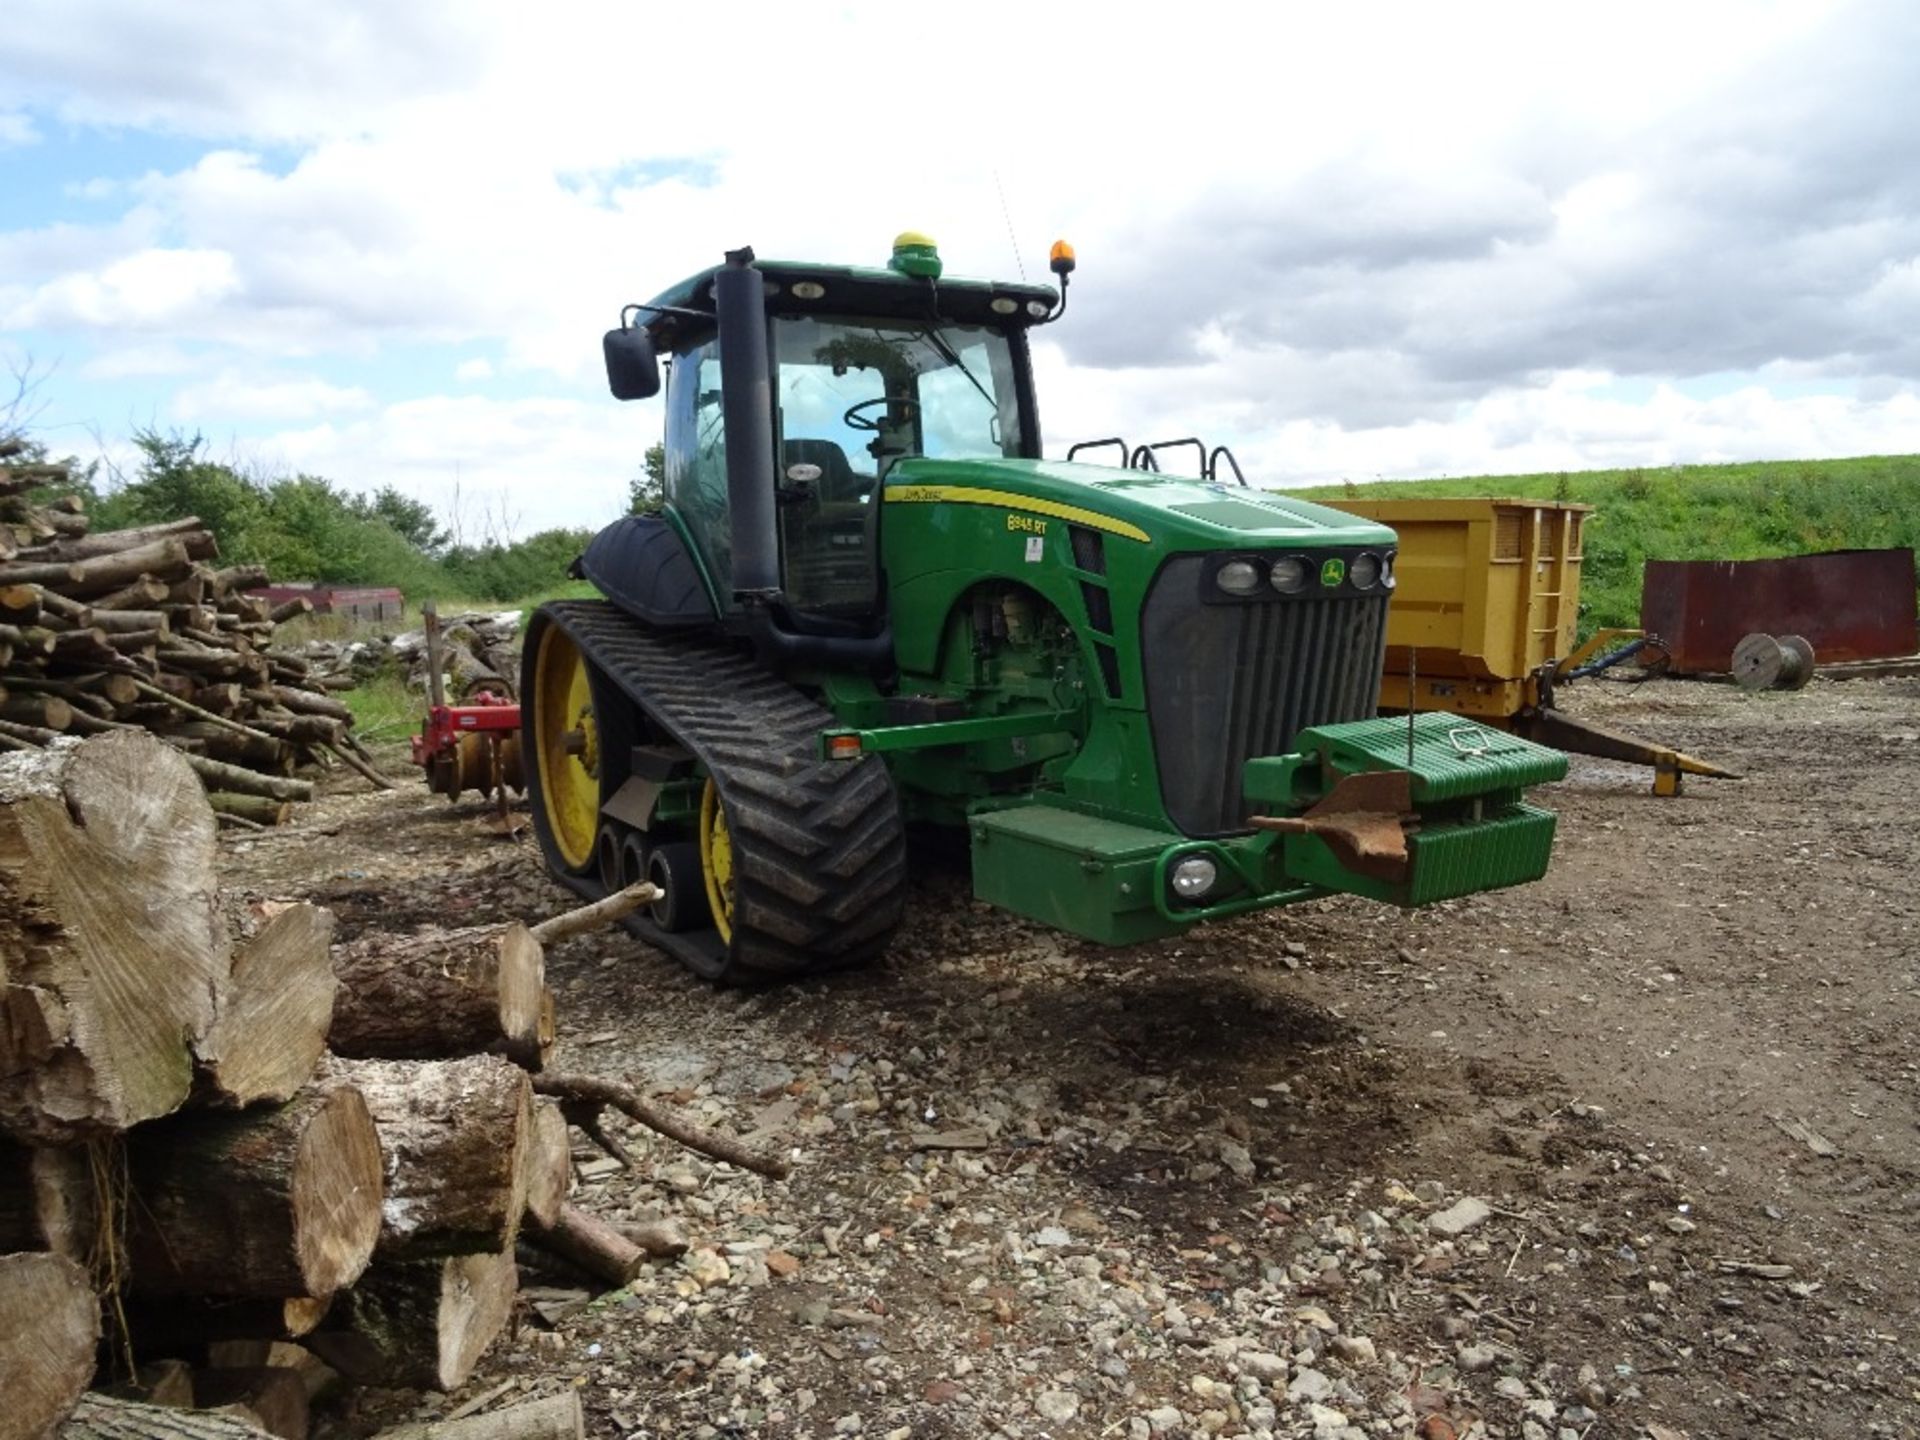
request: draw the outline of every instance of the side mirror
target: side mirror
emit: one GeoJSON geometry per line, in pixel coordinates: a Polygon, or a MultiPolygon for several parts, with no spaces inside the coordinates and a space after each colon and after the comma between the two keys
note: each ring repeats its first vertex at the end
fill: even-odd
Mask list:
{"type": "Polygon", "coordinates": [[[660,372],[650,336],[643,327],[624,327],[607,332],[602,343],[610,391],[615,398],[624,401],[650,398],[659,393],[661,386],[660,372]]]}

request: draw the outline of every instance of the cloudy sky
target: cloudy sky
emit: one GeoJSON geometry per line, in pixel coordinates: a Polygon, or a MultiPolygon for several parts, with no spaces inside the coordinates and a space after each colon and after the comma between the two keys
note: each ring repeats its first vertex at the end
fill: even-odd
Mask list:
{"type": "Polygon", "coordinates": [[[402,490],[517,529],[600,522],[619,509],[659,410],[607,399],[597,352],[619,309],[746,242],[764,255],[880,263],[896,230],[931,231],[954,273],[1043,276],[1048,242],[1067,235],[1081,254],[1070,315],[1037,346],[1049,453],[1081,438],[1199,436],[1233,445],[1258,483],[1920,451],[1920,7],[1910,3],[1230,6],[675,5],[459,0],[294,5],[247,0],[9,0],[0,55],[0,360],[39,375],[37,428],[58,451],[119,456],[136,426],[201,431],[222,459],[402,490]]]}

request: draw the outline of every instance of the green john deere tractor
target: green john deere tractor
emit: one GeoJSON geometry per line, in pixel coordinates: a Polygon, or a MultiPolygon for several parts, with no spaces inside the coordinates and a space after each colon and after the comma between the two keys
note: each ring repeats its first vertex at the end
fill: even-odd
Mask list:
{"type": "Polygon", "coordinates": [[[757,261],[749,249],[638,306],[605,338],[609,383],[618,399],[649,398],[660,390],[664,355],[667,500],[658,515],[622,519],[595,537],[576,566],[606,599],[541,607],[526,633],[524,735],[535,825],[547,863],[566,884],[590,898],[646,877],[663,897],[629,923],[649,941],[713,980],[748,982],[812,974],[873,956],[900,925],[909,823],[965,827],[976,895],[1013,912],[1112,945],[1170,936],[1190,925],[1340,891],[1408,906],[1538,878],[1551,849],[1553,815],[1522,802],[1525,788],[1565,772],[1561,754],[1444,714],[1374,719],[1396,538],[1389,529],[1215,478],[1233,457],[1198,444],[1199,478],[1159,472],[1164,446],[1076,445],[1066,463],[1043,459],[1028,330],[1058,318],[1073,253],[1056,245],[1052,286],[946,279],[931,240],[906,235],[885,269],[757,261]],[[1118,465],[1071,463],[1086,448],[1118,447],[1118,465]]]}

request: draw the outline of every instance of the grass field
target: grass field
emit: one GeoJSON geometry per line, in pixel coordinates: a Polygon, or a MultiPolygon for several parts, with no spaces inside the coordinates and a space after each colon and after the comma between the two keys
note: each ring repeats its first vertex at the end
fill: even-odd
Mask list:
{"type": "Polygon", "coordinates": [[[1843,459],[1378,482],[1287,491],[1308,500],[1336,500],[1342,497],[1488,496],[1574,501],[1598,507],[1586,530],[1581,616],[1582,632],[1604,625],[1637,626],[1642,568],[1644,560],[1752,559],[1828,550],[1920,546],[1920,455],[1843,459]]]}

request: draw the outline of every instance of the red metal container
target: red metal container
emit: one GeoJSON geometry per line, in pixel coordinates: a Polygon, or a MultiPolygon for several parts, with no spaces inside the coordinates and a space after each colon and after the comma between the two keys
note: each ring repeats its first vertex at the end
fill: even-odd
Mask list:
{"type": "Polygon", "coordinates": [[[1920,628],[1916,619],[1916,576],[1913,550],[1905,548],[1832,552],[1753,561],[1648,561],[1644,567],[1641,626],[1666,641],[1675,671],[1688,673],[1728,671],[1734,648],[1747,634],[1801,635],[1813,646],[1817,664],[1900,657],[1920,653],[1920,628]]]}
{"type": "Polygon", "coordinates": [[[321,584],[275,585],[249,590],[247,594],[276,605],[292,599],[305,598],[312,603],[315,614],[343,615],[355,619],[374,620],[397,619],[405,615],[403,592],[393,587],[350,587],[321,584]]]}

